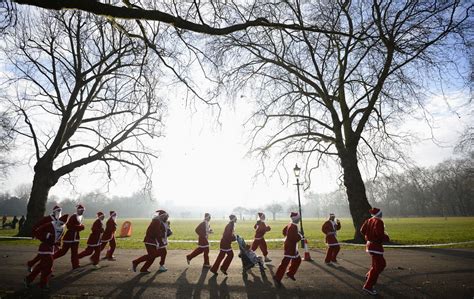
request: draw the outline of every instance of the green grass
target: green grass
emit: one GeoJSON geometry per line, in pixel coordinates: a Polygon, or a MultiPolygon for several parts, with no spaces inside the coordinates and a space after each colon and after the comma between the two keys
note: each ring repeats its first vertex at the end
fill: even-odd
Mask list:
{"type": "MultiPolygon", "coordinates": [[[[474,217],[453,217],[448,219],[440,218],[390,218],[384,219],[386,230],[394,243],[401,244],[428,244],[470,241],[474,240],[474,217]]],[[[132,221],[132,238],[117,239],[118,248],[143,248],[143,238],[150,219],[120,219],[119,224],[119,229],[124,220],[132,221]]],[[[325,248],[323,235],[320,229],[325,219],[304,219],[303,224],[310,248],[325,248]]],[[[197,239],[194,229],[201,220],[176,220],[170,219],[172,229],[174,233],[169,239],[192,240],[197,239]]],[[[256,221],[238,221],[236,228],[236,233],[242,236],[246,241],[251,242],[253,238],[253,226],[256,221]]],[[[274,221],[268,220],[267,224],[273,229],[265,235],[266,239],[275,239],[282,238],[282,229],[289,222],[285,220],[278,220],[274,221]]],[[[352,239],[354,231],[351,219],[340,219],[343,227],[338,233],[339,242],[352,239]]],[[[211,220],[211,226],[215,233],[210,236],[210,240],[219,240],[227,221],[221,220],[211,220]]],[[[0,239],[0,245],[12,244],[37,246],[38,240],[12,240],[0,239]]],[[[192,249],[197,245],[193,243],[170,243],[168,249],[192,249]]],[[[80,234],[82,238],[87,238],[93,219],[85,219],[86,230],[80,234]]],[[[0,236],[14,236],[17,231],[6,229],[0,231],[0,236]]],[[[268,242],[270,249],[282,248],[281,242],[268,242]]],[[[219,243],[211,243],[211,249],[218,249],[219,243]]],[[[474,248],[474,244],[455,246],[474,248]]],[[[86,240],[81,240],[81,247],[86,247],[86,240]]],[[[238,245],[234,244],[235,250],[238,245]]]]}

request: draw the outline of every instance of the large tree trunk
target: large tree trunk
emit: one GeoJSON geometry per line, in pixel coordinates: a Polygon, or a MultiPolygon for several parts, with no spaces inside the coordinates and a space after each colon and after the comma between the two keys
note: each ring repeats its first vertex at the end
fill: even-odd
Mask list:
{"type": "Polygon", "coordinates": [[[49,168],[48,170],[36,171],[35,172],[33,183],[27,207],[27,216],[26,221],[22,229],[18,235],[21,236],[32,236],[32,226],[40,220],[44,216],[46,204],[50,188],[56,184],[57,180],[58,179],[54,179],[53,171],[49,168]]]}
{"type": "Polygon", "coordinates": [[[350,211],[353,220],[353,224],[355,229],[354,240],[361,243],[365,241],[363,236],[360,233],[360,228],[365,220],[371,216],[368,211],[371,207],[367,199],[365,187],[358,165],[356,150],[340,156],[343,169],[344,184],[346,188],[346,192],[348,197],[350,211]]]}

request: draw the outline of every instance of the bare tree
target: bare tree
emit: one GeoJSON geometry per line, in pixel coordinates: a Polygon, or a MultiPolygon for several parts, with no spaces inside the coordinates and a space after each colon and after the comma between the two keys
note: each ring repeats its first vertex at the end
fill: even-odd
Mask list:
{"type": "Polygon", "coordinates": [[[27,221],[20,235],[31,235],[31,227],[44,213],[49,191],[62,177],[68,178],[75,169],[99,161],[110,181],[116,166],[135,168],[146,180],[145,185],[150,186],[151,165],[150,160],[156,156],[147,144],[151,138],[160,137],[162,101],[156,94],[158,65],[149,56],[146,47],[100,18],[79,12],[39,12],[30,24],[22,23],[6,40],[5,54],[14,68],[10,73],[11,79],[4,83],[8,84],[15,83],[16,90],[9,100],[19,114],[14,131],[23,137],[30,139],[34,149],[34,176],[28,206],[27,221]]]}
{"type": "Polygon", "coordinates": [[[266,210],[270,211],[272,214],[273,219],[275,222],[276,218],[276,214],[282,212],[283,210],[283,206],[277,203],[272,203],[266,207],[266,210]]]}
{"type": "Polygon", "coordinates": [[[13,126],[10,116],[4,111],[0,113],[0,178],[5,177],[9,168],[14,165],[14,161],[9,158],[8,159],[8,155],[11,151],[14,137],[13,126]]]}
{"type": "Polygon", "coordinates": [[[306,26],[299,23],[289,22],[274,15],[269,15],[262,9],[262,15],[254,18],[252,14],[256,7],[270,7],[274,4],[256,1],[244,4],[238,1],[136,1],[122,0],[120,5],[109,1],[89,0],[78,1],[60,0],[51,1],[47,0],[5,0],[5,9],[9,17],[14,19],[16,11],[15,3],[34,6],[54,10],[75,9],[110,18],[152,21],[170,25],[176,28],[211,35],[224,35],[254,27],[264,26],[273,28],[300,29],[311,31],[325,32],[326,29],[313,26],[306,26]],[[276,17],[268,20],[267,16],[276,17]]]}
{"type": "Polygon", "coordinates": [[[239,219],[241,220],[243,219],[243,215],[248,213],[248,210],[245,208],[240,206],[233,208],[233,213],[235,213],[239,215],[239,219]]]}
{"type": "Polygon", "coordinates": [[[368,216],[369,205],[360,168],[361,160],[368,165],[375,164],[376,173],[388,162],[403,162],[405,157],[399,146],[410,142],[410,135],[397,132],[396,128],[411,111],[424,109],[424,91],[433,84],[431,80],[442,79],[430,76],[435,73],[456,74],[447,65],[455,65],[459,48],[463,48],[464,34],[469,34],[468,29],[472,4],[460,1],[418,1],[398,2],[373,0],[375,1],[342,1],[280,2],[270,7],[255,7],[253,15],[265,14],[282,17],[303,27],[325,28],[329,31],[324,33],[305,30],[259,27],[225,36],[211,46],[219,59],[221,69],[227,67],[222,77],[224,82],[241,91],[246,84],[250,85],[259,101],[254,117],[253,148],[262,158],[264,169],[269,157],[279,156],[274,171],[286,167],[285,163],[289,158],[293,166],[295,155],[303,154],[306,159],[306,181],[310,184],[311,172],[326,161],[336,161],[342,170],[344,183],[356,233],[354,238],[363,241],[358,229],[368,216]]]}

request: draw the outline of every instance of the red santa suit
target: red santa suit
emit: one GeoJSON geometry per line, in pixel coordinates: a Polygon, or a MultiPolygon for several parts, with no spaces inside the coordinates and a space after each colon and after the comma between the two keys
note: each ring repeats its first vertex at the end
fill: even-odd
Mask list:
{"type": "MultiPolygon", "coordinates": [[[[77,215],[79,214],[73,213],[69,218],[66,224],[67,232],[64,234],[62,246],[60,250],[54,254],[54,259],[61,257],[66,254],[69,249],[71,249],[71,262],[73,270],[81,266],[79,264],[78,252],[80,237],[79,232],[85,229],[82,223],[82,215],[77,215]]],[[[84,209],[80,204],[77,210],[84,209]]]]}
{"type": "Polygon", "coordinates": [[[289,223],[283,230],[282,234],[286,237],[284,243],[284,257],[281,263],[278,268],[274,278],[278,282],[280,282],[289,264],[291,264],[286,275],[293,280],[295,280],[294,276],[296,273],[301,262],[301,258],[298,251],[298,242],[302,240],[303,236],[299,233],[298,224],[292,223],[297,221],[293,219],[299,219],[299,214],[292,211],[291,216],[293,222],[289,223]]]}
{"type": "Polygon", "coordinates": [[[34,235],[41,243],[38,250],[38,254],[40,257],[40,263],[34,267],[32,271],[25,279],[26,284],[29,285],[35,279],[37,275],[41,273],[40,280],[40,287],[43,288],[47,287],[48,282],[53,266],[53,255],[57,252],[64,229],[63,225],[66,221],[68,215],[65,215],[58,220],[51,221],[40,226],[35,230],[34,235]]]}
{"type": "Polygon", "coordinates": [[[337,262],[337,254],[338,254],[340,250],[340,246],[337,240],[337,230],[341,230],[341,226],[340,222],[336,222],[332,220],[329,219],[324,223],[322,227],[322,231],[325,235],[325,241],[328,247],[327,250],[325,261],[325,263],[336,262],[337,262]]]}
{"type": "Polygon", "coordinates": [[[157,257],[161,257],[160,266],[164,265],[167,252],[166,248],[167,246],[167,237],[171,235],[171,231],[167,225],[161,220],[163,216],[166,212],[158,210],[147,229],[144,241],[147,252],[147,254],[140,257],[132,261],[132,268],[135,272],[136,267],[142,262],[145,262],[140,271],[141,272],[149,272],[148,269],[153,263],[157,257]]]}
{"type": "MultiPolygon", "coordinates": [[[[258,220],[254,226],[255,232],[254,240],[252,244],[251,249],[253,251],[260,247],[261,250],[264,257],[268,255],[267,245],[264,237],[265,233],[271,230],[271,227],[265,224],[265,222],[261,219],[259,220],[258,220]]],[[[259,217],[260,215],[262,213],[259,213],[259,217]]]]}
{"type": "Polygon", "coordinates": [[[108,242],[109,246],[109,249],[106,254],[105,258],[109,260],[114,260],[114,258],[113,254],[116,247],[115,237],[115,233],[117,226],[117,224],[115,220],[116,214],[114,211],[110,211],[110,216],[106,223],[106,227],[104,232],[102,236],[101,245],[101,252],[106,246],[108,242]]]}
{"type": "Polygon", "coordinates": [[[94,222],[91,229],[91,233],[87,241],[87,248],[80,253],[79,252],[78,258],[80,259],[86,256],[92,255],[91,260],[94,266],[98,265],[100,258],[101,244],[101,240],[104,229],[103,221],[102,220],[104,215],[101,211],[97,213],[98,218],[94,222]]]}
{"type": "Polygon", "coordinates": [[[188,255],[186,257],[188,263],[195,257],[200,254],[203,253],[204,259],[204,266],[209,266],[209,248],[208,235],[209,235],[211,231],[209,223],[207,220],[205,220],[202,222],[196,227],[195,231],[198,236],[198,247],[192,252],[188,255]]]}
{"type": "MultiPolygon", "coordinates": [[[[32,229],[32,233],[33,237],[35,236],[35,232],[39,227],[43,225],[57,220],[56,215],[59,215],[56,213],[54,213],[55,211],[59,211],[61,210],[57,205],[53,208],[53,214],[46,216],[45,216],[34,225],[33,225],[32,229]],[[58,208],[56,210],[54,208],[58,208]]],[[[41,257],[38,253],[33,259],[27,262],[28,272],[31,272],[32,268],[36,263],[40,261],[41,257]]]]}
{"type": "Polygon", "coordinates": [[[386,266],[386,262],[383,256],[384,249],[383,248],[383,242],[388,242],[389,238],[384,231],[384,224],[381,218],[381,212],[378,208],[374,208],[369,210],[373,217],[366,220],[361,227],[360,232],[364,235],[366,242],[366,251],[371,255],[372,259],[372,265],[367,275],[367,279],[365,283],[363,288],[367,290],[372,290],[377,281],[378,277],[383,270],[386,266]]]}
{"type": "Polygon", "coordinates": [[[218,255],[213,265],[210,270],[212,272],[217,275],[217,271],[223,259],[225,258],[220,268],[223,273],[227,275],[227,270],[233,258],[234,254],[231,245],[232,242],[236,240],[234,233],[235,224],[236,216],[234,215],[229,215],[231,220],[226,226],[222,237],[220,243],[220,250],[218,255]]]}

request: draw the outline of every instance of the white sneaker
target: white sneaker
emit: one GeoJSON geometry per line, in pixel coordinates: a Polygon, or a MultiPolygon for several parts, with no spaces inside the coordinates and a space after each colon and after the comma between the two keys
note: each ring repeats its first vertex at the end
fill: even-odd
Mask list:
{"type": "Polygon", "coordinates": [[[377,291],[374,289],[373,288],[371,289],[362,288],[362,290],[373,296],[377,295],[377,291]]]}
{"type": "Polygon", "coordinates": [[[102,267],[98,264],[92,266],[96,269],[100,269],[102,267]]]}
{"type": "Polygon", "coordinates": [[[166,272],[168,269],[163,265],[161,265],[158,271],[159,272],[166,272]]]}

